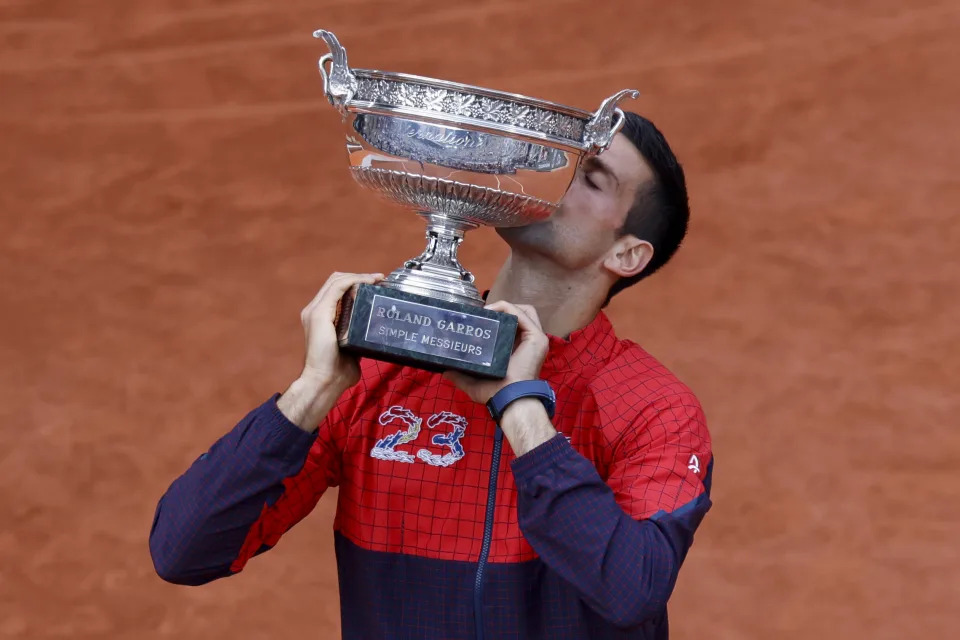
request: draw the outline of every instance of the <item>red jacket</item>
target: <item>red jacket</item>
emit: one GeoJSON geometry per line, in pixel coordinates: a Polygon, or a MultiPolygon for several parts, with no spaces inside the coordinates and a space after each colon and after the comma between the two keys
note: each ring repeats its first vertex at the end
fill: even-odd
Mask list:
{"type": "Polygon", "coordinates": [[[282,535],[313,509],[326,487],[340,486],[335,526],[344,638],[667,638],[666,604],[698,524],[710,506],[711,446],[702,410],[692,392],[651,356],[630,341],[618,340],[603,313],[566,340],[553,337],[541,375],[557,390],[557,410],[553,422],[561,435],[516,459],[483,405],[476,404],[437,374],[364,359],[362,381],[346,393],[314,434],[307,434],[285,420],[273,398],[245,418],[175,482],[159,504],[150,540],[157,571],[170,581],[195,585],[240,571],[251,557],[276,545],[282,535]]]}

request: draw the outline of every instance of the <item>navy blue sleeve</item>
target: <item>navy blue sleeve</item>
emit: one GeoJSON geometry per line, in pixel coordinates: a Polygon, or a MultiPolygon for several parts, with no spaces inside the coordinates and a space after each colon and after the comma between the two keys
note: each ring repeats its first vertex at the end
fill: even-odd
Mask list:
{"type": "Polygon", "coordinates": [[[186,585],[199,585],[231,574],[231,565],[237,557],[251,528],[265,507],[276,501],[283,492],[283,480],[299,473],[318,434],[305,432],[289,421],[275,404],[280,394],[276,395],[246,416],[231,430],[195,461],[187,471],[173,482],[158,504],[149,538],[149,547],[156,571],[165,581],[186,585]]]}
{"type": "Polygon", "coordinates": [[[648,519],[636,520],[620,507],[611,488],[604,482],[591,462],[578,453],[562,435],[562,433],[513,461],[511,465],[519,492],[518,517],[521,531],[545,564],[576,588],[585,602],[600,615],[618,627],[630,627],[662,614],[677,579],[680,566],[692,541],[693,534],[710,505],[708,491],[670,513],[659,511],[648,519]]]}

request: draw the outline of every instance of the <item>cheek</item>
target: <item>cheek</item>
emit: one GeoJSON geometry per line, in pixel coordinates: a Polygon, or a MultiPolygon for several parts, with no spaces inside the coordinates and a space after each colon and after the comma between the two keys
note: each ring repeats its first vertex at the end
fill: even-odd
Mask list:
{"type": "Polygon", "coordinates": [[[594,208],[595,217],[597,224],[608,230],[618,230],[624,223],[626,209],[617,197],[612,195],[607,194],[599,195],[594,208]]]}
{"type": "Polygon", "coordinates": [[[575,211],[582,209],[585,205],[585,201],[588,190],[583,186],[582,182],[578,177],[571,185],[563,197],[560,203],[560,209],[564,211],[570,210],[575,211]]]}
{"type": "Polygon", "coordinates": [[[567,224],[591,235],[605,235],[616,231],[622,226],[623,218],[617,205],[609,195],[592,190],[579,194],[575,201],[570,203],[566,218],[567,224]]]}
{"type": "Polygon", "coordinates": [[[579,261],[592,259],[607,249],[623,222],[618,212],[618,206],[611,195],[591,189],[578,180],[573,183],[563,199],[560,208],[551,221],[555,239],[571,257],[576,255],[579,261]]]}
{"type": "Polygon", "coordinates": [[[602,194],[584,185],[582,181],[578,179],[573,184],[565,195],[561,203],[560,211],[563,215],[565,224],[579,225],[602,219],[604,215],[603,198],[602,194]]]}
{"type": "Polygon", "coordinates": [[[556,247],[561,253],[570,267],[583,267],[591,264],[608,249],[614,234],[608,229],[607,225],[599,219],[595,209],[584,207],[565,210],[563,216],[553,225],[554,237],[556,247]]]}

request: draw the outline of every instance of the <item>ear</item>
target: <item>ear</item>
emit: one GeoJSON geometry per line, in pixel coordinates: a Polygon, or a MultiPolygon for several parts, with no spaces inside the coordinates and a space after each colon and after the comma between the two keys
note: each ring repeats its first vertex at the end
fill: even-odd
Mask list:
{"type": "Polygon", "coordinates": [[[650,243],[628,234],[618,238],[603,261],[603,265],[607,270],[620,277],[627,278],[638,274],[644,270],[654,256],[654,250],[650,243]]]}

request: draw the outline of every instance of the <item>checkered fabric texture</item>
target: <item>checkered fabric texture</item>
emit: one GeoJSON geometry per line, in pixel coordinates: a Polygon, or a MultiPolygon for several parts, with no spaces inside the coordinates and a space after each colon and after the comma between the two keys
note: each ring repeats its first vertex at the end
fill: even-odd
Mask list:
{"type": "Polygon", "coordinates": [[[340,487],[335,529],[344,638],[628,638],[667,638],[666,604],[695,531],[710,506],[711,447],[703,413],[694,394],[660,363],[634,343],[618,339],[603,313],[566,340],[550,336],[550,350],[541,374],[557,390],[556,437],[518,459],[504,440],[498,469],[492,469],[497,427],[484,406],[475,403],[437,374],[364,359],[361,382],[345,394],[314,434],[306,433],[290,423],[276,407],[277,394],[249,414],[173,483],[158,505],[150,542],[156,568],[163,578],[181,584],[200,584],[241,571],[250,558],[275,546],[283,534],[312,510],[327,487],[340,487]],[[492,475],[497,474],[492,519],[486,520],[492,475]],[[489,541],[488,555],[481,556],[485,534],[489,541]]]}

